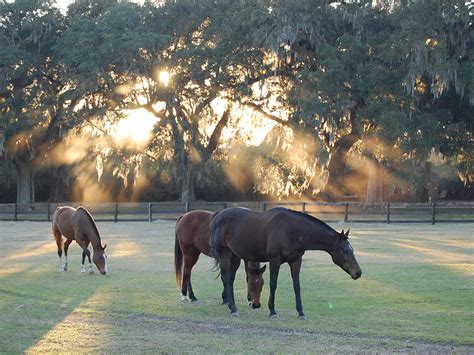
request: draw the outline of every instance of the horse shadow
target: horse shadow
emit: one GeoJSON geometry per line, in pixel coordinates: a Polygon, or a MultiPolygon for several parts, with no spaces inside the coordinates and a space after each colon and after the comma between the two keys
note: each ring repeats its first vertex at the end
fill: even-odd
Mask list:
{"type": "Polygon", "coordinates": [[[79,307],[90,299],[104,282],[104,278],[99,275],[84,275],[79,272],[58,273],[52,266],[46,267],[39,266],[38,268],[11,273],[0,278],[0,298],[2,305],[0,315],[2,326],[0,330],[0,339],[5,339],[1,347],[1,352],[14,353],[23,353],[37,344],[51,331],[60,324],[79,307]],[[57,292],[58,288],[70,290],[65,298],[64,291],[57,292]]]}

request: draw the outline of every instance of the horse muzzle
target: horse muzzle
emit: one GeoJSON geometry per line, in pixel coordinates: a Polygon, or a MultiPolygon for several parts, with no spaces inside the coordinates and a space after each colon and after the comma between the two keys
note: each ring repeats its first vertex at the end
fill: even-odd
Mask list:
{"type": "Polygon", "coordinates": [[[104,270],[103,270],[99,272],[101,273],[99,274],[105,275],[108,273],[104,270]]]}
{"type": "Polygon", "coordinates": [[[360,269],[358,270],[354,273],[351,273],[351,277],[355,280],[359,279],[361,277],[362,273],[362,272],[360,269]]]}
{"type": "Polygon", "coordinates": [[[251,303],[251,305],[253,309],[257,309],[261,307],[261,304],[259,303],[251,303]]]}

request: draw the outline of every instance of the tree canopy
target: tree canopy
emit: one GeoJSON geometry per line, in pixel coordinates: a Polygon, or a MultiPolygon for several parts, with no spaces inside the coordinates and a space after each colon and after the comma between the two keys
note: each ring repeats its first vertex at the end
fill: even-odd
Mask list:
{"type": "MultiPolygon", "coordinates": [[[[61,190],[70,183],[82,189],[95,183],[97,191],[111,189],[111,195],[100,195],[105,199],[148,199],[139,190],[158,198],[179,198],[184,202],[206,197],[263,195],[269,198],[291,196],[330,199],[364,195],[372,202],[388,197],[389,191],[403,179],[408,185],[426,189],[426,163],[451,164],[465,185],[472,184],[474,89],[472,6],[461,0],[404,1],[250,0],[236,2],[194,1],[184,0],[142,4],[109,0],[76,0],[64,15],[49,1],[22,0],[11,3],[0,0],[0,156],[16,170],[17,203],[33,203],[35,174],[40,167],[52,171],[61,190]],[[146,116],[155,124],[144,144],[117,140],[116,126],[128,118],[132,123],[126,130],[140,129],[139,116],[146,116]],[[75,159],[60,159],[57,152],[75,152],[75,159]]],[[[80,200],[96,194],[68,194],[80,200]]],[[[63,198],[62,193],[50,194],[51,199],[63,198]]]]}

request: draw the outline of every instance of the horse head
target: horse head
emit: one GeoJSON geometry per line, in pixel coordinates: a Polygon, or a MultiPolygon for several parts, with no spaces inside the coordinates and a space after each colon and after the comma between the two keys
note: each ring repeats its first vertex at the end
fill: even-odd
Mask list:
{"type": "Polygon", "coordinates": [[[104,275],[108,272],[107,257],[105,250],[107,246],[107,244],[106,243],[103,247],[99,245],[99,249],[98,250],[94,250],[93,260],[99,271],[102,275],[104,275]]]}
{"type": "Polygon", "coordinates": [[[361,277],[362,273],[361,269],[354,255],[354,251],[348,239],[349,229],[345,234],[343,229],[342,232],[337,235],[337,240],[335,244],[330,251],[330,254],[334,263],[339,266],[351,276],[355,280],[361,277]]]}
{"type": "Polygon", "coordinates": [[[266,264],[260,269],[259,263],[253,263],[249,262],[248,265],[246,262],[245,266],[247,275],[248,297],[249,304],[255,309],[261,307],[260,298],[262,290],[264,283],[263,274],[266,269],[266,264]]]}

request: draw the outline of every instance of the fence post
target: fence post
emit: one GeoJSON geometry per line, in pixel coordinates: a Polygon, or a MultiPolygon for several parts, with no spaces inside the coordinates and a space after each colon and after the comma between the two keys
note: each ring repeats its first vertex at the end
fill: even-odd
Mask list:
{"type": "Polygon", "coordinates": [[[152,222],[152,203],[149,203],[148,206],[148,218],[149,222],[152,222]]]}
{"type": "Polygon", "coordinates": [[[228,208],[227,207],[227,202],[224,202],[224,209],[228,208]]]}
{"type": "Polygon", "coordinates": [[[265,201],[263,204],[263,211],[266,211],[267,205],[267,204],[265,201]]]}
{"type": "Polygon", "coordinates": [[[188,213],[189,211],[189,202],[186,202],[185,205],[185,213],[188,213]]]}
{"type": "Polygon", "coordinates": [[[50,221],[50,203],[48,203],[47,206],[47,221],[50,221]]]}
{"type": "Polygon", "coordinates": [[[434,225],[436,221],[436,203],[435,201],[432,205],[432,225],[434,225]]]}
{"type": "Polygon", "coordinates": [[[14,220],[17,221],[18,219],[18,207],[16,202],[14,205],[14,220]]]}
{"type": "Polygon", "coordinates": [[[344,222],[348,222],[349,210],[349,203],[346,203],[345,206],[345,211],[344,222]]]}
{"type": "Polygon", "coordinates": [[[390,202],[388,202],[387,205],[387,222],[389,225],[390,221],[390,202]]]}
{"type": "Polygon", "coordinates": [[[306,204],[304,201],[302,204],[302,212],[305,213],[306,213],[306,204]]]}
{"type": "Polygon", "coordinates": [[[115,203],[114,219],[114,222],[117,223],[118,221],[118,203],[115,203]]]}

